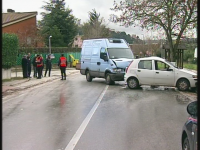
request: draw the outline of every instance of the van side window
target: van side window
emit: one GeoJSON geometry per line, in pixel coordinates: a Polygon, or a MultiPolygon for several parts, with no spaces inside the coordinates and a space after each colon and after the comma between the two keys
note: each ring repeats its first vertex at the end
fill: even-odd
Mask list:
{"type": "Polygon", "coordinates": [[[105,48],[101,48],[100,53],[106,53],[106,49],[105,48]]]}
{"type": "Polygon", "coordinates": [[[105,48],[101,48],[100,53],[100,58],[106,60],[107,58],[107,52],[105,48]]]}
{"type": "Polygon", "coordinates": [[[152,61],[150,60],[141,60],[138,65],[138,68],[141,69],[147,69],[152,70],[152,61]]]}

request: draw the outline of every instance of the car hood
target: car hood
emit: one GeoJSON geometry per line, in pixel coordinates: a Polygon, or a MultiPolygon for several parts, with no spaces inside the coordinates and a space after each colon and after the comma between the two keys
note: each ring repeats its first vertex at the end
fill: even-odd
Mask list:
{"type": "Polygon", "coordinates": [[[198,75],[196,73],[189,70],[183,69],[178,69],[179,71],[184,73],[194,75],[198,75]]]}
{"type": "Polygon", "coordinates": [[[129,66],[129,64],[134,60],[132,59],[122,58],[120,59],[112,59],[113,63],[117,66],[115,67],[121,68],[125,68],[129,66]]]}

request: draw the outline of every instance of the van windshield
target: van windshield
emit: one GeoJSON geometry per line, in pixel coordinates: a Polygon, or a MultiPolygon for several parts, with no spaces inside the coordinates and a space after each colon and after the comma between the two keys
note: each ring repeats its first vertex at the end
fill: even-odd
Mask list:
{"type": "Polygon", "coordinates": [[[131,49],[127,48],[108,48],[107,51],[108,49],[109,58],[113,59],[124,58],[133,59],[134,57],[132,52],[131,49]]]}

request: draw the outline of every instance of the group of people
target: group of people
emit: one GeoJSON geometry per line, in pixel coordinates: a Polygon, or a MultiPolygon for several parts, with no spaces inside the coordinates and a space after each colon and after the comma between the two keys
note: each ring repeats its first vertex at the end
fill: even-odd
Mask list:
{"type": "MultiPolygon", "coordinates": [[[[33,72],[34,70],[33,77],[34,77],[38,79],[41,79],[43,76],[44,63],[44,59],[43,59],[42,55],[38,54],[34,57],[32,61],[31,60],[31,55],[29,52],[28,55],[24,55],[22,59],[22,66],[23,74],[23,78],[31,78],[31,63],[33,66],[33,72]]],[[[66,80],[66,76],[67,58],[63,55],[65,54],[61,54],[61,56],[58,62],[58,66],[60,66],[61,74],[61,80],[66,80]]],[[[49,54],[46,59],[45,63],[46,65],[46,69],[44,75],[45,78],[46,76],[48,71],[48,75],[50,78],[52,66],[51,54],[49,54]]]]}

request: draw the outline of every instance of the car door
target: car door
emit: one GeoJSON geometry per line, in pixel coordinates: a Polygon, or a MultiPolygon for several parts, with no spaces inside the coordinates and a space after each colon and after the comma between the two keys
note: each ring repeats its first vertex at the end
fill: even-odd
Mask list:
{"type": "Polygon", "coordinates": [[[145,85],[152,85],[154,76],[154,71],[152,69],[152,60],[141,60],[138,62],[138,66],[136,70],[136,74],[139,80],[139,83],[145,85]]]}
{"type": "Polygon", "coordinates": [[[193,149],[196,150],[197,150],[197,133],[198,135],[197,130],[197,125],[195,122],[192,127],[192,134],[193,140],[192,138],[193,144],[192,142],[193,146],[193,149]]]}
{"type": "Polygon", "coordinates": [[[173,67],[171,66],[170,66],[166,63],[162,61],[158,60],[154,60],[155,73],[154,76],[154,85],[159,85],[170,86],[174,86],[175,78],[175,70],[171,68],[173,67]]]}

